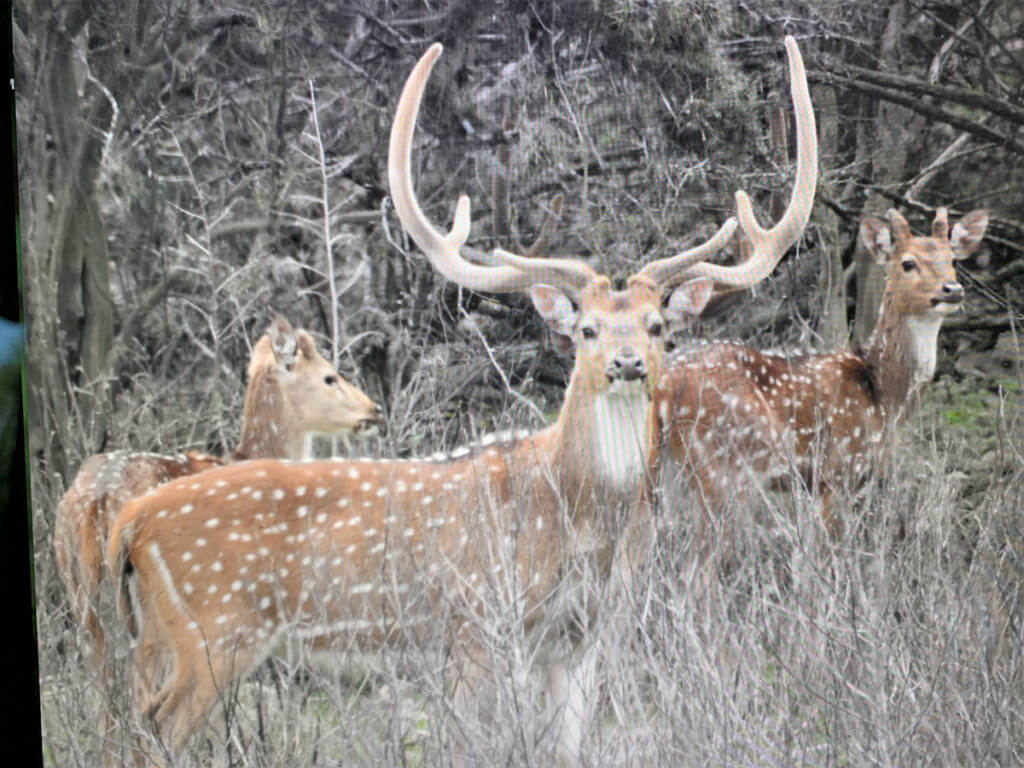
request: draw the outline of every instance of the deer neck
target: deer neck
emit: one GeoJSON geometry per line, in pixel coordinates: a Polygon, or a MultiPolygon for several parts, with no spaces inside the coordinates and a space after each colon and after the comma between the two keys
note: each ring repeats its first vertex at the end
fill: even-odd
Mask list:
{"type": "Polygon", "coordinates": [[[879,403],[890,413],[904,413],[935,374],[938,333],[943,319],[941,315],[911,316],[896,312],[887,298],[874,331],[868,342],[865,352],[865,359],[872,373],[879,403]]]}
{"type": "Polygon", "coordinates": [[[554,429],[553,444],[554,455],[561,467],[560,475],[569,486],[562,491],[568,498],[575,494],[589,503],[596,497],[603,502],[614,501],[629,505],[635,501],[646,471],[651,442],[648,438],[650,398],[646,388],[638,381],[637,386],[618,392],[604,392],[589,396],[570,385],[560,418],[554,429]]]}
{"type": "Polygon", "coordinates": [[[258,371],[253,375],[246,392],[241,431],[238,445],[231,458],[235,461],[258,458],[301,458],[304,448],[304,435],[295,433],[286,426],[284,415],[284,395],[272,371],[258,371]]]}

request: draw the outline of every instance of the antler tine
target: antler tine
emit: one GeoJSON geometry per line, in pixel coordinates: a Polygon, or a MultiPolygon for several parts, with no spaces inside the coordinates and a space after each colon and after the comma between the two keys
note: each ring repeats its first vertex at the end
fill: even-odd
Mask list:
{"type": "Polygon", "coordinates": [[[788,248],[798,240],[808,221],[812,210],[818,173],[818,153],[816,127],[803,60],[798,46],[793,36],[786,36],[785,43],[788,59],[791,91],[796,121],[797,145],[797,161],[796,178],[790,200],[782,219],[771,229],[766,230],[757,223],[748,195],[742,190],[736,192],[737,217],[741,228],[753,244],[753,252],[750,258],[741,264],[731,267],[701,263],[693,265],[687,272],[689,276],[704,276],[724,285],[736,287],[748,287],[761,281],[772,272],[788,248]]]}
{"type": "Polygon", "coordinates": [[[428,220],[420,207],[413,188],[411,168],[412,137],[427,79],[442,50],[441,43],[435,43],[422,56],[407,79],[400,98],[390,136],[388,171],[390,192],[401,224],[437,270],[448,279],[468,289],[495,292],[511,292],[523,290],[541,282],[550,282],[577,290],[581,289],[596,276],[586,264],[564,260],[546,260],[540,263],[491,266],[479,266],[464,259],[459,252],[468,238],[470,227],[470,201],[467,195],[461,195],[457,203],[452,229],[444,236],[428,220]]]}
{"type": "Polygon", "coordinates": [[[515,269],[524,275],[530,275],[529,285],[541,283],[556,285],[570,293],[576,294],[597,277],[597,272],[584,262],[573,259],[559,258],[545,258],[537,255],[523,256],[498,248],[488,252],[477,252],[469,251],[467,255],[477,264],[491,270],[503,267],[515,269]]]}
{"type": "Polygon", "coordinates": [[[693,249],[670,259],[654,262],[645,267],[644,272],[668,280],[705,276],[720,285],[741,288],[749,287],[761,281],[771,273],[789,247],[796,242],[807,223],[811,213],[818,172],[818,153],[816,128],[803,61],[795,39],[787,35],[785,42],[788,57],[792,96],[797,128],[797,160],[796,179],[789,203],[781,220],[771,230],[766,230],[757,223],[748,195],[742,190],[736,192],[736,206],[739,225],[753,245],[750,257],[738,265],[727,266],[697,261],[707,253],[718,249],[735,229],[736,222],[730,219],[706,245],[716,242],[716,247],[693,249]],[[731,221],[733,227],[725,233],[731,221]]]}
{"type": "Polygon", "coordinates": [[[722,249],[733,235],[737,226],[737,221],[735,217],[730,217],[711,238],[701,244],[673,256],[647,263],[636,275],[649,278],[657,284],[667,287],[679,281],[686,273],[686,269],[701,259],[722,249]]]}
{"type": "Polygon", "coordinates": [[[947,207],[940,207],[936,210],[936,214],[932,226],[932,237],[938,238],[944,240],[948,240],[949,236],[948,211],[947,207]]]}

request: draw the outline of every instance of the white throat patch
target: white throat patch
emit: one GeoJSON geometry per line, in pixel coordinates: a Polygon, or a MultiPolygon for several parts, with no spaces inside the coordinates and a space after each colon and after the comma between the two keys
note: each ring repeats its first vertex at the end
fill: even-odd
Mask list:
{"type": "Polygon", "coordinates": [[[598,395],[595,399],[593,416],[596,468],[607,484],[616,490],[627,491],[641,482],[647,461],[647,442],[646,438],[648,399],[646,392],[639,388],[635,392],[598,395]]]}
{"type": "Polygon", "coordinates": [[[910,353],[914,356],[915,364],[912,374],[912,379],[915,388],[931,380],[935,372],[937,351],[937,337],[943,318],[941,314],[936,316],[914,317],[907,317],[907,327],[910,337],[910,353]]]}

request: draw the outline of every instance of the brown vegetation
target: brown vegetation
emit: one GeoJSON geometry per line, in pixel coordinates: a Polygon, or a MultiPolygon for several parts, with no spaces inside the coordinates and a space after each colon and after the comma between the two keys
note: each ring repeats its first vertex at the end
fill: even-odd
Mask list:
{"type": "MultiPolygon", "coordinates": [[[[122,678],[103,685],[81,663],[50,546],[56,503],[86,456],[116,449],[224,454],[235,444],[246,358],[274,308],[330,342],[336,367],[386,408],[388,433],[357,446],[371,455],[410,456],[451,449],[497,427],[539,428],[560,406],[572,363],[521,298],[480,295],[445,282],[406,240],[387,201],[387,133],[400,85],[415,59],[435,40],[447,46],[422,109],[414,174],[428,217],[445,223],[458,192],[475,198],[473,250],[534,239],[557,194],[565,201],[542,252],[579,256],[613,278],[706,239],[732,211],[731,190],[747,188],[764,222],[793,173],[774,109],[785,75],[780,40],[794,34],[806,60],[819,127],[821,180],[806,237],[757,290],[716,295],[696,332],[759,346],[826,348],[869,337],[882,283],[856,238],[861,219],[896,206],[920,232],[944,204],[953,220],[978,207],[992,212],[983,246],[957,266],[966,308],[942,325],[934,386],[906,426],[888,474],[871,482],[843,514],[849,535],[837,545],[821,541],[816,505],[802,495],[766,498],[762,524],[739,531],[734,570],[695,596],[687,556],[689,521],[664,518],[648,575],[625,609],[638,632],[601,638],[598,715],[584,742],[592,764],[1008,765],[1023,759],[1018,713],[1024,705],[1019,510],[1024,507],[1023,383],[1009,356],[1008,375],[995,375],[977,356],[1018,339],[1024,295],[1024,165],[1020,102],[1024,84],[1024,8],[1014,0],[920,4],[909,0],[642,3],[632,0],[510,3],[418,2],[194,4],[160,0],[133,3],[18,0],[14,8],[21,226],[28,333],[30,451],[44,739],[49,765],[97,765],[96,715],[108,705],[139,735],[122,678]],[[487,202],[498,166],[508,175],[508,202],[487,202]]],[[[440,643],[428,653],[366,655],[354,644],[324,673],[297,648],[224,695],[226,720],[207,731],[220,763],[235,765],[440,764],[449,756],[440,643]]],[[[536,764],[551,721],[526,670],[534,647],[514,639],[523,618],[511,609],[488,616],[496,718],[472,724],[479,748],[500,764],[536,764]]],[[[195,763],[209,764],[209,746],[196,744],[195,763]]],[[[126,635],[113,642],[118,659],[129,653],[126,635]]]]}

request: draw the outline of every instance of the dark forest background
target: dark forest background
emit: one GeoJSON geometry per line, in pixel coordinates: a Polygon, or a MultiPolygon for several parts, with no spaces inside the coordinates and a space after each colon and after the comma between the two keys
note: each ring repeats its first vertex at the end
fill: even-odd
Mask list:
{"type": "MultiPolygon", "coordinates": [[[[876,751],[840,727],[806,738],[828,741],[850,765],[893,756],[904,765],[960,738],[969,764],[995,764],[1020,753],[1020,635],[1012,584],[1022,585],[1016,529],[1022,476],[1020,330],[1024,306],[1024,6],[1017,0],[815,0],[645,2],[641,0],[530,0],[506,3],[393,1],[17,0],[13,26],[35,551],[45,736],[53,765],[89,764],[88,700],[64,695],[82,684],[49,543],[53,508],[84,458],[111,449],[231,451],[237,435],[248,352],[277,310],[315,334],[322,349],[389,414],[385,435],[358,441],[353,451],[405,457],[451,447],[501,425],[540,426],[559,406],[572,359],[554,345],[526,299],[461,292],[438,276],[404,237],[388,202],[385,156],[392,112],[407,71],[433,40],[446,44],[421,112],[414,158],[419,195],[431,219],[447,227],[458,193],[473,197],[473,248],[526,249],[561,198],[565,203],[543,240],[544,253],[580,255],[611,275],[627,275],[648,259],[676,252],[707,236],[732,214],[735,189],[751,192],[762,223],[778,215],[791,183],[791,107],[782,36],[796,36],[807,64],[819,134],[821,176],[814,213],[802,242],[761,287],[715,301],[694,333],[769,346],[827,348],[865,339],[873,324],[882,275],[862,258],[855,240],[860,217],[896,206],[921,233],[941,205],[952,217],[983,206],[992,214],[985,245],[959,268],[968,296],[966,310],[944,323],[936,382],[908,431],[903,492],[903,528],[919,533],[903,586],[935,584],[954,631],[983,632],[954,609],[967,598],[1001,627],[958,640],[986,655],[989,705],[967,739],[954,703],[903,711],[927,732],[876,751]]],[[[927,675],[951,663],[922,624],[897,652],[936,665],[912,674],[922,685],[959,684],[927,675]]],[[[884,674],[889,658],[865,686],[892,702],[884,674]]],[[[695,742],[696,753],[720,763],[728,748],[695,742]]],[[[778,747],[788,765],[803,735],[778,747]]],[[[863,733],[884,720],[875,699],[863,733]]],[[[879,607],[879,632],[891,630],[892,611],[879,607]]]]}

